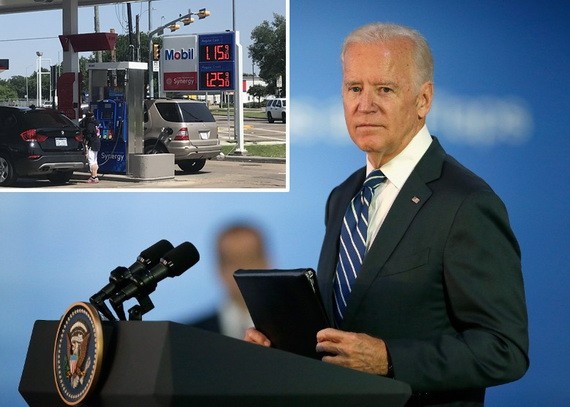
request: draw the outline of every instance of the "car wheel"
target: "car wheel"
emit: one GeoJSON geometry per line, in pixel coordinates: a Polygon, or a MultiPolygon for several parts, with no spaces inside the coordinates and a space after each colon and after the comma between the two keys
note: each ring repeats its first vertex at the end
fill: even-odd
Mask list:
{"type": "Polygon", "coordinates": [[[267,118],[269,123],[274,123],[274,120],[271,113],[269,111],[267,114],[267,118]]]}
{"type": "Polygon", "coordinates": [[[168,151],[164,145],[160,143],[151,142],[144,145],[144,154],[156,154],[167,153],[168,151]]]}
{"type": "Polygon", "coordinates": [[[282,114],[282,122],[285,123],[286,123],[286,114],[284,111],[282,114]]]}
{"type": "Polygon", "coordinates": [[[0,186],[8,186],[12,184],[15,180],[16,176],[14,169],[9,157],[5,153],[0,153],[0,186]]]}
{"type": "Polygon", "coordinates": [[[183,171],[187,173],[194,173],[199,171],[205,166],[206,160],[204,159],[200,159],[198,160],[187,160],[181,161],[177,163],[178,165],[182,170],[183,171]]]}
{"type": "Polygon", "coordinates": [[[73,175],[73,171],[56,171],[48,176],[49,181],[53,184],[58,185],[67,184],[73,175]]]}

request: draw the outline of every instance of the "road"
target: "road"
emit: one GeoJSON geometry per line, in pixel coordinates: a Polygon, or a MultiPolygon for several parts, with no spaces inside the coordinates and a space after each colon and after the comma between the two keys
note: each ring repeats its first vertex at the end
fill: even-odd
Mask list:
{"type": "MultiPolygon", "coordinates": [[[[266,119],[244,119],[244,143],[286,143],[286,125],[280,122],[268,123],[266,119]]],[[[229,123],[227,117],[221,116],[216,116],[216,120],[218,125],[219,138],[224,142],[234,142],[234,132],[233,119],[231,116],[229,123]]]]}

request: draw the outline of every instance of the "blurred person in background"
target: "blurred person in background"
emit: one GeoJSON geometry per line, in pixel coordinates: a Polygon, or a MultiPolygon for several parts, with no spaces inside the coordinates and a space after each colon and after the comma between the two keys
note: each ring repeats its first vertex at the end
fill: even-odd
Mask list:
{"type": "Polygon", "coordinates": [[[218,234],[216,242],[216,252],[218,271],[218,275],[226,291],[226,298],[216,312],[198,320],[188,322],[189,325],[240,339],[244,337],[245,330],[253,325],[249,312],[233,276],[234,272],[239,269],[268,269],[270,263],[267,255],[265,239],[261,230],[249,224],[243,223],[237,223],[225,228],[218,234]]]}

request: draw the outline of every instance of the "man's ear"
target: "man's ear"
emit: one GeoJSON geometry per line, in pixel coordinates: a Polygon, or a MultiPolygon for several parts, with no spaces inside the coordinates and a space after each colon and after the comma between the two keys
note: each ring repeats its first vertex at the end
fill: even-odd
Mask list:
{"type": "Polygon", "coordinates": [[[419,93],[416,102],[416,106],[418,114],[418,118],[425,119],[431,108],[433,97],[433,82],[426,82],[421,85],[419,93]]]}

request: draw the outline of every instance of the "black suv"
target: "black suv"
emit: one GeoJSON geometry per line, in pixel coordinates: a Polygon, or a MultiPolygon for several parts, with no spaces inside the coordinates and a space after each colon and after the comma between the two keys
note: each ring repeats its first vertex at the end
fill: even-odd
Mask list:
{"type": "Polygon", "coordinates": [[[0,106],[0,186],[9,186],[19,177],[41,178],[46,177],[53,183],[60,184],[68,182],[75,170],[84,170],[83,137],[78,126],[65,116],[52,109],[12,107],[0,106]]]}

